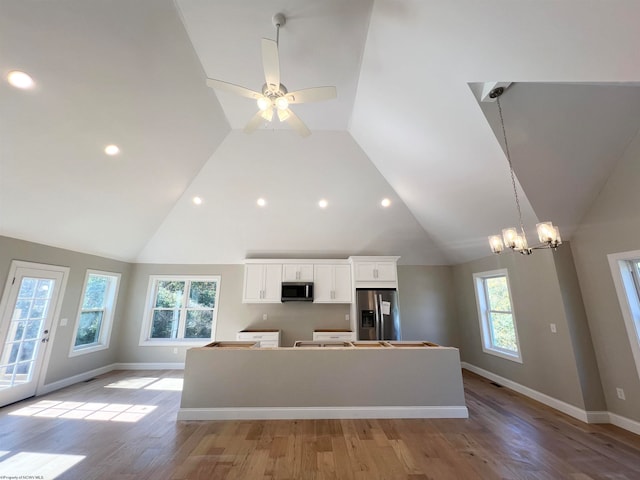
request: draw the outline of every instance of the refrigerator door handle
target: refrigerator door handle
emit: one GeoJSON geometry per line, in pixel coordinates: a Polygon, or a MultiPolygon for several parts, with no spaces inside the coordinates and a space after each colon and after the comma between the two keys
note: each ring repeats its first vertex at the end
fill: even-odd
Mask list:
{"type": "Polygon", "coordinates": [[[373,295],[374,302],[375,322],[375,328],[376,332],[377,340],[382,340],[380,326],[381,320],[379,315],[378,300],[376,295],[373,295]]]}
{"type": "Polygon", "coordinates": [[[380,322],[380,335],[379,340],[385,340],[384,337],[384,314],[382,306],[383,302],[381,293],[378,297],[377,305],[380,313],[379,312],[380,322]]]}

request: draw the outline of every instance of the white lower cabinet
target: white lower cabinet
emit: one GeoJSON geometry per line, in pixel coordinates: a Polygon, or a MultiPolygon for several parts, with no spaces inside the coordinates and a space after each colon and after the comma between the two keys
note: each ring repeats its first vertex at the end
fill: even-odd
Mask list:
{"type": "Polygon", "coordinates": [[[317,264],[314,270],[314,303],[351,303],[352,299],[351,272],[351,267],[347,265],[317,264]]]}
{"type": "Polygon", "coordinates": [[[350,331],[346,332],[340,331],[333,332],[325,331],[313,331],[313,341],[349,341],[353,340],[353,333],[350,331]]]}
{"type": "Polygon", "coordinates": [[[254,341],[259,342],[261,348],[274,347],[280,347],[280,330],[266,330],[262,331],[256,330],[245,330],[237,333],[237,341],[254,341]]]}

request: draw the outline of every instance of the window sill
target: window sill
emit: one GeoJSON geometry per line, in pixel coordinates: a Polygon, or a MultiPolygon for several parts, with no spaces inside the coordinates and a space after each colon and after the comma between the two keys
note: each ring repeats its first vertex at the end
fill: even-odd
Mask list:
{"type": "Polygon", "coordinates": [[[491,355],[495,356],[518,363],[523,364],[521,355],[517,354],[507,353],[500,350],[483,347],[483,352],[491,355]]]}
{"type": "Polygon", "coordinates": [[[72,349],[69,354],[69,358],[75,357],[108,349],[110,346],[102,344],[98,344],[81,348],[72,349]]]}

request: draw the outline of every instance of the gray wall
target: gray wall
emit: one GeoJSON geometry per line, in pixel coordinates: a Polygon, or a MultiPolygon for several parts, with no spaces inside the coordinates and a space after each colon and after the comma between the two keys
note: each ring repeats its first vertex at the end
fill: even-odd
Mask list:
{"type": "Polygon", "coordinates": [[[574,258],[596,354],[607,404],[609,411],[640,422],[640,378],[633,359],[630,345],[607,258],[607,254],[636,250],[640,250],[640,134],[631,143],[609,178],[607,183],[574,234],[572,241],[574,258]],[[617,398],[615,387],[623,388],[626,395],[626,402],[617,398]]]}
{"type": "Polygon", "coordinates": [[[453,266],[416,266],[398,265],[398,285],[402,335],[404,340],[427,340],[445,346],[455,346],[459,345],[453,278],[453,266]]]}
{"type": "Polygon", "coordinates": [[[335,305],[302,303],[294,302],[282,304],[243,304],[242,299],[244,272],[244,265],[178,265],[136,264],[133,268],[129,300],[125,314],[126,322],[122,327],[119,342],[120,347],[119,356],[121,362],[185,362],[186,347],[178,347],[178,353],[174,354],[174,347],[139,346],[139,340],[149,279],[149,275],[168,274],[208,274],[221,276],[217,325],[215,337],[218,340],[235,340],[237,331],[247,328],[266,328],[282,330],[281,345],[290,346],[297,340],[311,340],[313,330],[319,328],[338,328],[349,329],[350,323],[345,320],[345,315],[349,314],[349,304],[335,305]],[[264,313],[268,318],[263,320],[264,313]]]}
{"type": "MultiPolygon", "coordinates": [[[[573,299],[565,298],[580,292],[562,291],[556,270],[554,254],[551,250],[537,251],[531,256],[507,253],[454,266],[454,281],[457,298],[462,360],[582,409],[604,410],[604,404],[598,395],[586,402],[584,396],[571,333],[578,327],[570,325],[565,308],[565,302],[578,303],[582,300],[578,297],[573,299]],[[518,363],[488,354],[483,353],[472,273],[501,269],[505,267],[508,271],[523,363],[518,363]],[[556,323],[557,333],[553,334],[550,329],[550,323],[556,323]]],[[[574,312],[571,321],[583,323],[579,326],[580,331],[588,330],[585,318],[574,312]]],[[[584,388],[589,391],[594,385],[588,384],[584,388]]],[[[568,270],[563,273],[568,278],[572,273],[568,270]]]]}
{"type": "Polygon", "coordinates": [[[47,384],[114,363],[117,359],[117,347],[123,309],[129,285],[130,264],[97,256],[89,255],[11,238],[0,236],[0,296],[5,286],[5,281],[8,275],[12,260],[17,260],[69,267],[70,271],[67,285],[62,302],[60,318],[68,318],[68,325],[56,327],[54,340],[48,346],[52,349],[49,365],[44,367],[45,383],[47,384]],[[75,357],[68,358],[85,277],[87,269],[92,269],[122,273],[110,345],[108,349],[75,357]]]}
{"type": "MultiPolygon", "coordinates": [[[[177,347],[177,353],[173,353],[176,347],[140,346],[139,341],[150,274],[208,274],[221,276],[219,307],[216,332],[216,340],[235,340],[237,331],[247,328],[281,329],[281,345],[290,347],[297,340],[311,340],[314,329],[327,328],[350,329],[350,322],[344,319],[350,312],[350,304],[315,304],[294,302],[283,304],[242,304],[244,265],[179,265],[135,264],[132,271],[129,300],[125,313],[126,322],[121,326],[119,341],[119,362],[184,362],[187,347],[177,347]],[[264,313],[268,318],[263,321],[264,313]]],[[[409,266],[398,266],[401,317],[404,339],[428,339],[443,345],[456,345],[455,308],[453,301],[451,267],[409,266]]]]}

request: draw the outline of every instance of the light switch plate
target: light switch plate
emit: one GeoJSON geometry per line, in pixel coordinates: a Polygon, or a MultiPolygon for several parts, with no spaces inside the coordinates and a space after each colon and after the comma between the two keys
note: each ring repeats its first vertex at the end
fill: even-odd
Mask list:
{"type": "Polygon", "coordinates": [[[622,400],[626,400],[626,397],[623,389],[618,387],[616,390],[618,398],[622,400]]]}
{"type": "Polygon", "coordinates": [[[349,314],[345,314],[345,321],[349,321],[350,320],[350,316],[349,314]]]}
{"type": "Polygon", "coordinates": [[[265,312],[262,317],[262,319],[266,321],[268,318],[268,316],[265,312]]]}
{"type": "Polygon", "coordinates": [[[66,326],[68,322],[68,319],[66,318],[62,318],[60,321],[59,325],[62,326],[66,326]]]}
{"type": "Polygon", "coordinates": [[[550,325],[550,329],[552,333],[557,333],[557,331],[556,324],[552,323],[550,325]]]}

